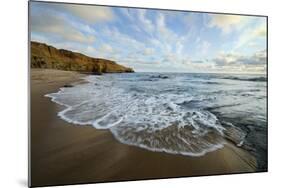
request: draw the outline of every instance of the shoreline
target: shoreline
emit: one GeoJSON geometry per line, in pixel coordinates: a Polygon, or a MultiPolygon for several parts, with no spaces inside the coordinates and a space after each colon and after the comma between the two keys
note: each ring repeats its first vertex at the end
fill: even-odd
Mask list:
{"type": "Polygon", "coordinates": [[[83,81],[81,78],[85,75],[75,72],[50,69],[30,69],[31,75],[31,80],[30,84],[31,90],[31,158],[31,185],[35,186],[68,184],[73,184],[89,182],[99,182],[133,180],[150,179],[194,176],[254,172],[256,171],[256,160],[250,153],[236,146],[229,142],[222,148],[199,157],[193,157],[176,154],[170,154],[162,152],[154,152],[134,146],[122,144],[116,140],[109,130],[99,130],[89,126],[82,126],[69,123],[59,118],[56,114],[65,107],[53,102],[48,98],[43,95],[58,91],[62,87],[67,84],[83,81]]]}

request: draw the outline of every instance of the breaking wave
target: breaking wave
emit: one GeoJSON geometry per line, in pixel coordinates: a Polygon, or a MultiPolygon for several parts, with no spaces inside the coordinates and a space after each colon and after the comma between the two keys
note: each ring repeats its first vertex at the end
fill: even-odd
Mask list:
{"type": "MultiPolygon", "coordinates": [[[[251,88],[250,83],[246,82],[236,84],[231,82],[220,81],[221,77],[204,79],[204,77],[181,75],[157,75],[141,73],[137,74],[115,74],[99,76],[92,75],[85,77],[86,83],[80,84],[73,87],[63,87],[56,93],[46,94],[54,102],[64,106],[66,108],[58,113],[59,117],[68,122],[80,125],[90,125],[97,129],[108,129],[119,142],[155,151],[192,156],[200,156],[223,147],[226,138],[239,146],[243,145],[246,138],[246,133],[240,128],[217,117],[218,112],[231,117],[235,114],[239,116],[243,115],[252,114],[246,117],[264,116],[264,114],[256,114],[256,110],[260,108],[260,112],[264,112],[262,103],[256,103],[257,98],[252,97],[260,97],[264,96],[264,92],[256,88],[251,88]],[[245,112],[241,113],[241,105],[244,105],[245,112]],[[192,82],[200,79],[202,83],[192,82]]],[[[252,81],[258,79],[251,77],[252,81]]],[[[262,98],[260,100],[264,101],[266,99],[262,98]]]]}
{"type": "Polygon", "coordinates": [[[192,101],[193,97],[186,94],[175,94],[171,93],[157,94],[150,94],[134,90],[129,91],[125,89],[115,86],[114,81],[105,76],[103,77],[90,76],[86,78],[89,83],[79,85],[69,88],[61,88],[59,92],[45,95],[53,99],[51,100],[67,107],[57,115],[63,119],[71,123],[82,125],[91,125],[98,129],[109,129],[117,140],[123,143],[140,147],[155,151],[161,151],[169,153],[176,153],[193,156],[199,156],[222,147],[224,143],[223,138],[223,128],[215,115],[208,111],[200,109],[184,108],[185,102],[192,101]]]}

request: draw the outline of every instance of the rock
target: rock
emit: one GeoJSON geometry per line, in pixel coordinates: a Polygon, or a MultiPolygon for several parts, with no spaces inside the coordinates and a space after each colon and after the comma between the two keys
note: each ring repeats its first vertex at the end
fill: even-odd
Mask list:
{"type": "Polygon", "coordinates": [[[100,72],[93,72],[90,74],[95,75],[102,75],[104,73],[100,72]]]}
{"type": "Polygon", "coordinates": [[[149,78],[152,78],[164,79],[168,79],[169,77],[165,75],[155,75],[157,76],[154,75],[149,78]]]}
{"type": "Polygon", "coordinates": [[[69,88],[74,86],[70,84],[65,84],[63,87],[69,88]]]}

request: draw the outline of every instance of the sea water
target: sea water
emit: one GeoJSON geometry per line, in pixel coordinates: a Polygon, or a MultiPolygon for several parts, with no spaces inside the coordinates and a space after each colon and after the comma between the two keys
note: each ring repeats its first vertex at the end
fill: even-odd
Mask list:
{"type": "Polygon", "coordinates": [[[75,85],[74,87],[62,88],[57,92],[46,95],[55,102],[65,106],[64,110],[58,113],[61,118],[71,123],[82,125],[90,125],[97,129],[108,129],[120,143],[132,145],[154,151],[191,156],[201,156],[207,153],[223,147],[227,139],[240,147],[249,150],[257,158],[259,169],[266,168],[267,160],[267,78],[263,75],[213,74],[178,73],[124,73],[122,74],[105,74],[101,76],[93,75],[85,77],[86,83],[75,85]]]}

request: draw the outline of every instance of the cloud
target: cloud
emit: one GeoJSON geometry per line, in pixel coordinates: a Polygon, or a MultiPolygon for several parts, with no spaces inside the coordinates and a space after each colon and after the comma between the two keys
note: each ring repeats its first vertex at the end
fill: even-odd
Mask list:
{"type": "Polygon", "coordinates": [[[217,57],[214,59],[214,63],[215,61],[216,65],[221,66],[225,66],[235,64],[237,63],[237,61],[240,57],[239,55],[235,54],[227,53],[229,54],[221,54],[217,57]]]}
{"type": "Polygon", "coordinates": [[[146,17],[146,10],[144,9],[139,9],[138,11],[137,9],[138,17],[138,18],[142,26],[140,27],[148,33],[151,34],[154,30],[154,26],[151,20],[146,17]]]}
{"type": "Polygon", "coordinates": [[[123,14],[127,19],[132,20],[132,16],[131,16],[129,11],[131,10],[127,8],[122,8],[118,10],[122,13],[120,14],[123,14]]]}
{"type": "Polygon", "coordinates": [[[260,22],[262,23],[254,27],[250,27],[246,29],[240,34],[238,39],[234,47],[234,51],[235,50],[242,47],[249,46],[256,42],[253,42],[259,39],[265,39],[267,34],[266,27],[266,26],[265,22],[260,22]]]}
{"type": "Polygon", "coordinates": [[[157,23],[157,28],[160,33],[164,35],[168,36],[169,32],[169,31],[166,27],[165,18],[164,14],[159,13],[158,16],[157,22],[156,25],[157,23]]]}
{"type": "Polygon", "coordinates": [[[233,30],[241,28],[245,23],[247,20],[245,16],[233,15],[214,14],[209,14],[209,18],[210,18],[208,25],[208,26],[212,28],[212,27],[216,27],[220,29],[221,29],[224,34],[227,34],[233,31],[233,30]]]}
{"type": "Polygon", "coordinates": [[[260,50],[262,51],[258,51],[253,54],[249,56],[242,55],[233,53],[229,53],[225,54],[226,53],[221,54],[216,58],[213,59],[214,64],[215,62],[216,68],[222,69],[226,71],[235,71],[239,70],[240,72],[255,71],[265,71],[265,69],[267,61],[267,57],[266,50],[260,50]]]}
{"type": "Polygon", "coordinates": [[[123,63],[137,70],[156,71],[215,72],[231,71],[260,70],[264,70],[266,58],[265,51],[259,51],[250,55],[243,55],[237,53],[249,54],[258,49],[265,49],[264,40],[266,36],[266,24],[260,19],[251,19],[251,17],[243,16],[210,14],[194,13],[176,13],[168,11],[155,11],[143,9],[113,8],[98,6],[63,4],[51,4],[33,3],[41,6],[31,8],[31,31],[32,39],[36,39],[58,47],[81,52],[90,56],[115,60],[119,63],[123,63]],[[222,49],[231,53],[222,53],[216,56],[222,49]]]}
{"type": "Polygon", "coordinates": [[[32,14],[31,19],[31,27],[32,35],[35,33],[55,38],[62,41],[77,42],[82,43],[89,44],[93,43],[94,39],[95,39],[93,35],[87,34],[84,32],[79,31],[77,28],[64,17],[60,14],[56,14],[56,12],[47,10],[42,11],[38,12],[32,14]]]}
{"type": "Polygon", "coordinates": [[[110,45],[106,44],[102,44],[100,48],[100,51],[104,53],[113,53],[114,50],[113,49],[110,45]]]}
{"type": "Polygon", "coordinates": [[[215,63],[213,61],[205,60],[195,60],[187,58],[182,62],[183,68],[182,66],[182,70],[190,72],[217,72],[217,69],[215,69],[215,63]]]}
{"type": "Polygon", "coordinates": [[[108,40],[117,45],[121,48],[125,50],[125,51],[129,51],[134,50],[139,51],[140,49],[144,49],[146,45],[130,36],[119,31],[119,29],[115,27],[105,27],[102,32],[102,34],[103,36],[108,38],[108,40]]]}
{"type": "Polygon", "coordinates": [[[266,37],[267,32],[266,31],[266,25],[264,24],[262,25],[261,25],[254,30],[253,34],[258,37],[266,37]]]}
{"type": "Polygon", "coordinates": [[[65,5],[60,5],[62,9],[66,10],[66,12],[70,13],[70,14],[79,18],[83,21],[85,21],[90,24],[96,23],[99,22],[105,22],[110,21],[114,19],[114,14],[110,7],[97,6],[83,5],[63,4],[65,5]]]}
{"type": "Polygon", "coordinates": [[[200,52],[202,55],[206,55],[211,46],[211,43],[207,41],[203,41],[199,43],[198,47],[200,51],[200,52]]]}
{"type": "Polygon", "coordinates": [[[192,60],[191,63],[192,63],[199,64],[197,63],[201,64],[205,62],[206,61],[200,60],[192,60]]]}
{"type": "Polygon", "coordinates": [[[152,43],[161,50],[162,54],[170,54],[182,56],[182,53],[185,46],[186,39],[187,35],[179,35],[175,32],[167,25],[166,20],[167,14],[162,13],[158,13],[156,21],[155,26],[156,39],[152,39],[151,42],[152,43]]]}
{"type": "Polygon", "coordinates": [[[157,18],[156,25],[156,29],[158,33],[159,38],[163,40],[161,41],[165,43],[173,44],[177,42],[183,38],[183,37],[178,36],[177,34],[166,25],[166,18],[165,14],[161,13],[158,13],[157,18]]]}
{"type": "Polygon", "coordinates": [[[187,14],[183,17],[184,22],[186,23],[188,27],[191,27],[197,24],[195,23],[200,21],[199,18],[199,14],[197,13],[193,13],[191,12],[187,14]]]}
{"type": "Polygon", "coordinates": [[[143,54],[148,56],[151,55],[155,53],[155,49],[151,48],[145,48],[143,52],[143,54]]]}
{"type": "MultiPolygon", "coordinates": [[[[144,41],[140,41],[131,36],[121,32],[117,27],[112,26],[110,27],[104,27],[102,31],[101,33],[100,31],[98,38],[101,39],[106,39],[107,41],[106,43],[110,45],[111,46],[105,45],[104,44],[105,42],[101,40],[101,46],[103,46],[103,51],[107,50],[110,55],[106,57],[112,56],[112,54],[119,54],[117,55],[119,56],[115,55],[115,60],[118,62],[124,62],[128,65],[130,63],[134,64],[134,62],[139,61],[137,62],[150,61],[153,59],[153,56],[156,51],[155,48],[144,41]],[[112,49],[112,51],[109,50],[112,49]]],[[[104,53],[100,53],[105,55],[107,55],[104,53]]]]}
{"type": "Polygon", "coordinates": [[[267,54],[266,50],[261,50],[263,51],[259,51],[255,53],[252,57],[254,60],[253,62],[256,64],[266,64],[267,62],[267,54]]]}

